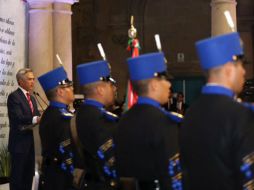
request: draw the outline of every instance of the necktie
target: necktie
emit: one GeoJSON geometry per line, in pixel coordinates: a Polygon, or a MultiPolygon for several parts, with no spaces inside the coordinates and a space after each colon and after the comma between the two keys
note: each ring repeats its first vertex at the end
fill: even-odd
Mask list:
{"type": "Polygon", "coordinates": [[[30,94],[28,92],[27,93],[26,92],[27,98],[29,105],[30,108],[33,115],[34,110],[33,105],[32,103],[30,94]]]}

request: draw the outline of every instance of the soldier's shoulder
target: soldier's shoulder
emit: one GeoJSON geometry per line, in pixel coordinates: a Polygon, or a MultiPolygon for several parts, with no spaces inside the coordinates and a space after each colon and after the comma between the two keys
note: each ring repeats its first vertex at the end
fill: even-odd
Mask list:
{"type": "Polygon", "coordinates": [[[66,119],[69,120],[75,115],[66,109],[64,108],[58,108],[58,110],[60,113],[62,119],[66,119]]]}
{"type": "Polygon", "coordinates": [[[253,111],[254,113],[254,104],[252,103],[247,102],[243,102],[240,104],[249,110],[253,111]]]}
{"type": "Polygon", "coordinates": [[[177,123],[181,123],[183,121],[184,117],[183,115],[176,112],[170,111],[171,112],[166,112],[166,114],[173,122],[177,123]]]}
{"type": "Polygon", "coordinates": [[[115,114],[111,112],[108,111],[104,111],[103,113],[106,119],[110,121],[114,121],[115,122],[119,120],[119,117],[115,114]]]}

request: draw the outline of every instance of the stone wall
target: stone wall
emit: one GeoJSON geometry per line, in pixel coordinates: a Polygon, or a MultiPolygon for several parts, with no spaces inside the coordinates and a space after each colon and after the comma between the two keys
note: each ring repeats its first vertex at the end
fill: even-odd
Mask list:
{"type": "MultiPolygon", "coordinates": [[[[169,72],[177,77],[202,76],[195,50],[194,44],[197,40],[211,36],[211,0],[182,0],[174,1],[158,0],[154,1],[144,0],[127,0],[123,1],[111,0],[83,0],[73,6],[72,34],[73,36],[73,56],[74,82],[76,75],[75,68],[78,64],[90,61],[101,59],[96,46],[97,42],[101,42],[105,50],[108,59],[112,66],[112,70],[113,76],[117,79],[119,88],[119,96],[121,100],[125,93],[128,75],[125,61],[130,55],[126,50],[128,38],[127,34],[130,24],[130,15],[134,15],[135,19],[135,25],[138,31],[138,35],[141,45],[141,53],[145,53],[157,51],[154,40],[154,34],[159,33],[161,38],[163,51],[165,52],[168,63],[169,72]]],[[[249,52],[252,51],[253,35],[243,33],[243,39],[248,42],[247,48],[249,52]]],[[[247,66],[248,70],[252,71],[253,53],[247,53],[251,55],[249,61],[251,64],[247,66]]],[[[250,72],[247,77],[249,78],[254,74],[250,72]]],[[[79,92],[78,87],[75,92],[79,92]]]]}

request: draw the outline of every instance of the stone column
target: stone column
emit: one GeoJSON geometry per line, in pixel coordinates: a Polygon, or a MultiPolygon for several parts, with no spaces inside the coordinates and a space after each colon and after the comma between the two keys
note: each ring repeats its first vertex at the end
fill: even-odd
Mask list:
{"type": "MultiPolygon", "coordinates": [[[[28,38],[29,44],[28,50],[29,54],[29,67],[33,69],[35,76],[37,77],[46,72],[52,70],[53,66],[53,60],[52,56],[53,52],[52,23],[52,6],[53,0],[26,0],[29,4],[29,40],[28,38]]],[[[46,99],[43,91],[41,87],[37,81],[35,87],[35,91],[39,92],[43,97],[45,99],[46,99]]]]}
{"type": "Polygon", "coordinates": [[[232,30],[229,26],[227,22],[226,18],[224,14],[224,11],[228,10],[230,13],[234,23],[235,27],[235,31],[237,30],[236,21],[236,0],[212,0],[211,4],[212,10],[211,21],[212,25],[211,28],[212,32],[212,36],[214,36],[218,35],[232,32],[232,30]]]}
{"type": "MultiPolygon", "coordinates": [[[[26,0],[29,4],[29,37],[28,41],[29,67],[32,68],[35,75],[37,77],[53,69],[53,61],[52,57],[53,51],[52,28],[52,4],[53,0],[26,0]]],[[[39,131],[38,127],[34,127],[33,130],[34,137],[35,155],[35,169],[38,173],[38,169],[42,162],[41,151],[41,143],[39,135],[39,131]]],[[[35,84],[35,89],[33,89],[41,95],[39,96],[46,101],[47,101],[45,94],[40,85],[38,81],[35,84]]],[[[38,96],[35,96],[40,104],[37,104],[40,111],[43,111],[48,105],[44,104],[38,96]],[[41,103],[41,105],[43,108],[39,107],[41,103]]],[[[33,189],[37,189],[38,179],[37,175],[35,175],[33,189]]]]}
{"type": "Polygon", "coordinates": [[[59,67],[59,62],[56,57],[56,54],[58,54],[63,63],[64,68],[67,72],[69,78],[72,79],[72,37],[71,30],[72,32],[71,23],[71,14],[72,16],[71,6],[77,1],[73,0],[54,0],[53,9],[53,54],[54,68],[59,67]]]}
{"type": "Polygon", "coordinates": [[[29,66],[34,69],[35,74],[40,74],[44,71],[48,71],[52,69],[52,62],[53,64],[52,55],[53,47],[52,34],[52,0],[28,0],[29,6],[29,66]]]}

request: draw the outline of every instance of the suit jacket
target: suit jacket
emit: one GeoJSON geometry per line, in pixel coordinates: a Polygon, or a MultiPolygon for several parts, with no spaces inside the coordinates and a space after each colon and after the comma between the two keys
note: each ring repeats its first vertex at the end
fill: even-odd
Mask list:
{"type": "Polygon", "coordinates": [[[40,114],[38,110],[36,102],[33,96],[31,94],[31,100],[33,104],[34,109],[34,113],[32,114],[29,104],[26,97],[20,88],[17,89],[8,96],[7,104],[9,120],[10,131],[9,134],[9,141],[8,148],[11,153],[25,153],[30,150],[31,146],[34,146],[33,132],[32,130],[28,130],[20,131],[23,126],[32,124],[32,120],[34,116],[39,116],[40,114]]]}
{"type": "Polygon", "coordinates": [[[170,109],[168,110],[179,113],[183,115],[185,114],[189,106],[187,106],[189,105],[183,102],[182,105],[182,110],[178,110],[177,105],[177,101],[175,101],[170,105],[170,109]]]}

